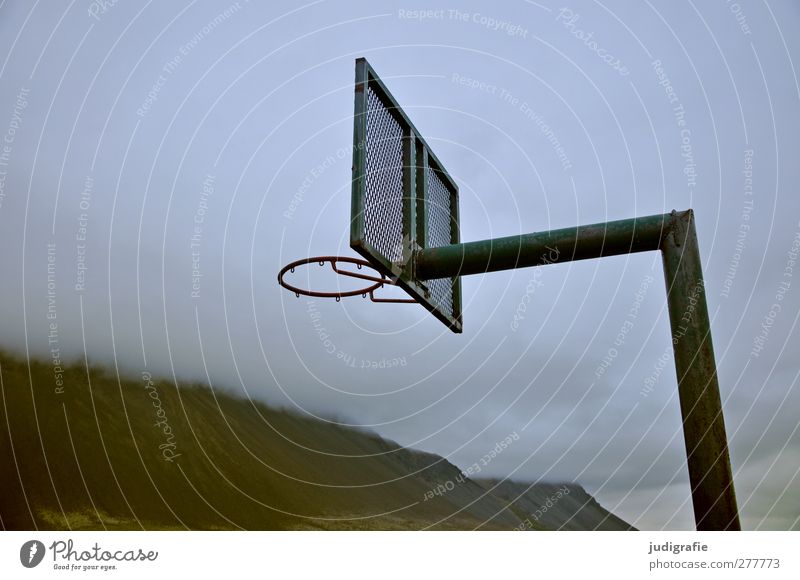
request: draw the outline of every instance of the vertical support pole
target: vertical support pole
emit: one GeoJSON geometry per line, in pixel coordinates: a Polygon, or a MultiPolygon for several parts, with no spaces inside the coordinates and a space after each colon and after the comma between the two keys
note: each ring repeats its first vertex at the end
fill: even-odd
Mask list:
{"type": "Polygon", "coordinates": [[[667,295],[685,443],[696,525],[698,530],[740,530],[740,524],[737,509],[710,328],[701,263],[692,210],[678,213],[672,212],[672,225],[667,231],[661,245],[667,291],[667,295]]]}

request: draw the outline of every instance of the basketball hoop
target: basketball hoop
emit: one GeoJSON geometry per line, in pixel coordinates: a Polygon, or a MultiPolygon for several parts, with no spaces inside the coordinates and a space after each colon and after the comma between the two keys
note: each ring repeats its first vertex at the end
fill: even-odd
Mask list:
{"type": "Polygon", "coordinates": [[[361,295],[365,299],[368,295],[372,302],[381,303],[416,303],[415,299],[406,299],[384,298],[375,297],[374,292],[385,285],[395,286],[395,282],[373,268],[366,260],[344,256],[322,256],[301,259],[288,264],[281,269],[278,275],[278,282],[281,286],[294,293],[297,297],[301,295],[320,298],[333,298],[338,302],[343,298],[361,295]],[[328,262],[333,270],[337,275],[350,277],[371,282],[372,284],[360,289],[335,292],[317,291],[300,288],[285,281],[284,277],[287,272],[293,273],[296,267],[316,263],[322,268],[328,262]],[[336,267],[341,263],[355,264],[359,271],[365,266],[376,272],[376,276],[336,267]]]}
{"type": "Polygon", "coordinates": [[[336,298],[368,294],[373,302],[417,302],[455,333],[462,333],[461,277],[491,272],[659,250],[662,254],[669,318],[673,334],[673,347],[684,436],[695,519],[698,530],[740,530],[740,524],[722,409],[699,247],[693,210],[461,243],[458,186],[369,63],[361,57],[356,61],[350,240],[350,247],[364,259],[328,257],[303,259],[286,266],[278,275],[279,283],[299,295],[336,298]],[[291,286],[282,279],[287,271],[312,262],[329,262],[335,273],[371,283],[365,289],[342,292],[313,292],[291,286]],[[401,287],[412,299],[375,299],[373,292],[386,284],[401,287]],[[358,271],[338,267],[340,263],[355,264],[358,271]],[[359,273],[365,265],[378,275],[359,273]],[[555,251],[556,260],[544,259],[555,251]]]}

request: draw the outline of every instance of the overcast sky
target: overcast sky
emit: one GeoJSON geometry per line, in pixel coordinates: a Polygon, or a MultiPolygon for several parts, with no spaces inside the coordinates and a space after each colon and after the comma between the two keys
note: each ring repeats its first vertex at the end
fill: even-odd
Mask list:
{"type": "MultiPolygon", "coordinates": [[[[460,186],[461,239],[468,241],[693,208],[696,216],[738,501],[746,529],[783,529],[800,527],[799,337],[800,265],[790,262],[800,242],[800,88],[798,81],[800,7],[792,0],[771,1],[511,2],[408,3],[386,2],[170,2],[5,2],[0,3],[0,300],[1,348],[43,357],[81,357],[125,371],[200,381],[324,418],[367,427],[401,444],[436,452],[465,469],[515,431],[520,438],[483,468],[482,475],[551,481],[576,480],[611,510],[641,529],[694,527],[659,254],[649,253],[463,278],[464,334],[454,335],[420,306],[298,299],[275,284],[278,269],[292,259],[323,254],[354,255],[348,247],[352,133],[354,59],[366,56],[460,186]]],[[[311,282],[320,288],[338,281],[315,272],[311,282]]]]}

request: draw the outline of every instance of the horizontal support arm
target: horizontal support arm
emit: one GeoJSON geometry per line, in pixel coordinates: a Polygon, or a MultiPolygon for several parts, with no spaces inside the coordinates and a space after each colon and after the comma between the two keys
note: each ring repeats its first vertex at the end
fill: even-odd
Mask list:
{"type": "Polygon", "coordinates": [[[444,246],[419,250],[415,257],[416,276],[420,279],[432,279],[475,274],[555,263],[656,250],[660,249],[662,240],[674,218],[670,213],[528,234],[444,246]]]}

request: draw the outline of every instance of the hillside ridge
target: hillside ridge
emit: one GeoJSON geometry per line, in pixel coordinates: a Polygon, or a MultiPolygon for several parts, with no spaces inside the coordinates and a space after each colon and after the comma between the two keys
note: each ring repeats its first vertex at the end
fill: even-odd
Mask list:
{"type": "Polygon", "coordinates": [[[567,483],[572,492],[557,499],[559,508],[547,508],[547,517],[535,516],[554,484],[529,484],[471,479],[448,460],[432,453],[405,448],[377,434],[330,423],[198,385],[173,384],[144,373],[139,379],[119,377],[99,367],[64,365],[55,373],[51,361],[25,360],[0,351],[0,417],[6,426],[0,432],[0,469],[3,492],[0,496],[0,524],[7,530],[36,529],[463,529],[628,529],[628,525],[603,509],[591,496],[567,483]]]}

